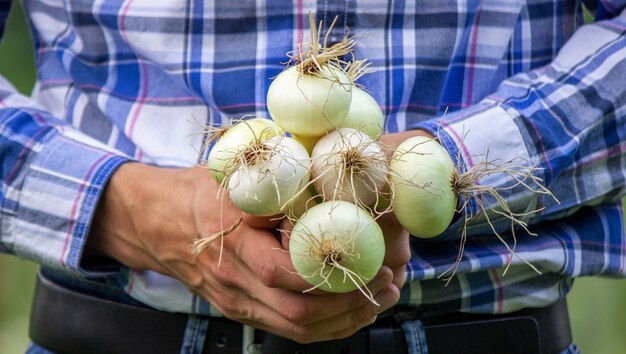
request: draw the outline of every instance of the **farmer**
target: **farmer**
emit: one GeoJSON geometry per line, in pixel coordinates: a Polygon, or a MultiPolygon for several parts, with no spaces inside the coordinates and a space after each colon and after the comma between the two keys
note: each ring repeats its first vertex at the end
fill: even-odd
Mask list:
{"type": "MultiPolygon", "coordinates": [[[[575,277],[586,275],[624,276],[626,256],[620,201],[624,194],[626,127],[626,1],[586,1],[597,21],[583,27],[581,1],[254,1],[22,1],[34,36],[38,82],[31,98],[19,95],[6,80],[0,80],[0,250],[42,264],[32,311],[30,353],[259,353],[426,353],[474,352],[479,353],[574,353],[565,300],[575,277]],[[525,218],[536,237],[517,231],[514,256],[504,244],[514,247],[508,220],[495,217],[491,221],[504,239],[499,241],[476,204],[457,217],[443,234],[427,242],[411,237],[390,215],[379,221],[385,233],[386,253],[383,267],[368,286],[380,306],[374,305],[357,291],[344,294],[302,293],[311,286],[294,273],[288,254],[280,251],[284,235],[251,219],[195,257],[189,250],[194,241],[233,223],[242,214],[234,206],[217,202],[218,186],[206,169],[196,166],[207,157],[197,153],[206,141],[201,128],[248,115],[267,117],[266,94],[272,79],[283,69],[287,54],[308,38],[308,12],[327,25],[337,15],[339,20],[327,38],[332,44],[349,34],[356,36],[355,57],[371,60],[374,71],[360,81],[385,111],[385,143],[394,146],[413,134],[436,137],[465,171],[486,155],[502,161],[517,159],[532,167],[557,199],[540,197],[519,186],[502,194],[515,213],[542,210],[525,218]],[[444,283],[456,261],[465,220],[469,217],[464,253],[448,284],[444,283]]],[[[502,172],[483,182],[495,186],[515,185],[513,177],[502,172]]],[[[4,22],[7,6],[1,7],[0,23],[4,22]]]]}

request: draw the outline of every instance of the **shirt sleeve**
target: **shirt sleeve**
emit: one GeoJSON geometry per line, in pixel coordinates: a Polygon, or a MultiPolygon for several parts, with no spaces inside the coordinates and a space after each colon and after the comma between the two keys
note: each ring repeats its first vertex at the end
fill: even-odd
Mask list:
{"type": "Polygon", "coordinates": [[[7,81],[0,77],[0,182],[0,251],[34,261],[43,265],[64,270],[86,276],[101,275],[118,270],[116,265],[97,266],[88,270],[81,267],[81,256],[98,200],[108,180],[119,165],[128,160],[128,158],[80,132],[65,122],[52,116],[26,97],[19,95],[7,81]]]}
{"type": "MultiPolygon", "coordinates": [[[[619,13],[626,4],[603,7],[602,16],[613,18],[581,27],[565,45],[550,65],[506,79],[493,94],[475,105],[411,127],[424,129],[439,137],[443,145],[457,161],[462,172],[487,160],[535,169],[535,174],[556,198],[531,192],[521,186],[509,189],[518,182],[508,173],[493,173],[479,180],[478,184],[504,188],[500,193],[514,212],[524,216],[518,217],[531,225],[552,219],[559,219],[572,214],[584,206],[591,206],[618,201],[624,196],[626,172],[626,84],[626,12],[619,13]],[[541,212],[522,215],[534,209],[541,212]]],[[[497,230],[506,231],[511,229],[511,221],[493,212],[495,201],[484,197],[486,213],[482,213],[477,203],[470,203],[464,210],[465,215],[491,215],[490,220],[497,230]]],[[[484,217],[472,217],[467,225],[468,235],[489,233],[491,229],[484,217]]],[[[460,218],[439,239],[458,238],[464,218],[460,218]]]]}

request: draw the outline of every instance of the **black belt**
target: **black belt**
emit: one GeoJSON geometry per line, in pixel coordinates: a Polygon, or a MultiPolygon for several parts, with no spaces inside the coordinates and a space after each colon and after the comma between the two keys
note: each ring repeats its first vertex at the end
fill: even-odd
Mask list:
{"type": "MultiPolygon", "coordinates": [[[[30,320],[30,338],[37,344],[56,353],[122,354],[127,353],[179,353],[187,320],[187,315],[170,313],[115,302],[70,290],[40,276],[37,283],[30,320]]],[[[498,353],[549,354],[562,352],[572,341],[566,302],[562,300],[545,308],[527,309],[512,314],[483,316],[463,314],[451,315],[423,321],[429,354],[450,353],[478,353],[483,354],[498,353]]],[[[281,354],[285,353],[314,354],[407,353],[404,331],[390,318],[385,318],[345,339],[302,345],[284,338],[258,331],[257,343],[261,345],[264,354],[281,354]]],[[[241,354],[243,327],[236,322],[221,318],[210,318],[203,354],[241,354]]]]}

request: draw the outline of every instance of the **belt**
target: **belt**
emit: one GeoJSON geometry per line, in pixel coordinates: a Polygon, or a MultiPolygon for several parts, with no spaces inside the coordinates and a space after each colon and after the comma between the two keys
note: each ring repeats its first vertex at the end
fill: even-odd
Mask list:
{"type": "MultiPolygon", "coordinates": [[[[39,275],[35,291],[31,313],[29,334],[33,342],[55,353],[121,354],[126,353],[179,353],[183,340],[188,315],[170,313],[111,301],[65,288],[39,275]]],[[[559,353],[568,347],[572,341],[566,302],[562,300],[545,308],[527,309],[507,315],[481,315],[458,314],[443,316],[430,320],[423,320],[429,354],[452,353],[537,353],[546,354],[559,353]]],[[[285,353],[314,354],[406,353],[407,349],[403,329],[391,318],[385,318],[344,339],[303,345],[259,330],[254,344],[266,354],[280,354],[285,353]]],[[[210,318],[203,354],[240,354],[243,340],[243,326],[226,318],[210,318]]]]}

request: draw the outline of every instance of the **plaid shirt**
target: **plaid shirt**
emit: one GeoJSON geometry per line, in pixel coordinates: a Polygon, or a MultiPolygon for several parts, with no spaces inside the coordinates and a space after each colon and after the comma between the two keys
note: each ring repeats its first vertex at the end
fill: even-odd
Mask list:
{"type": "MultiPolygon", "coordinates": [[[[214,314],[210,305],[192,296],[181,283],[154,273],[123,269],[94,271],[80,268],[81,254],[99,196],[115,168],[129,159],[165,166],[192,166],[203,138],[196,123],[216,124],[248,114],[267,117],[266,94],[271,81],[284,67],[285,55],[308,37],[308,11],[328,23],[338,14],[339,22],[329,37],[332,42],[349,33],[357,36],[356,58],[368,58],[376,72],[360,79],[384,110],[386,132],[422,128],[440,136],[442,143],[466,170],[487,158],[505,161],[515,157],[540,171],[538,175],[561,202],[514,187],[503,194],[515,213],[543,207],[541,212],[524,218],[537,237],[517,232],[516,253],[541,270],[541,275],[509,252],[495,236],[475,204],[470,204],[467,244],[455,278],[446,286],[438,277],[456,261],[462,221],[454,222],[444,234],[430,241],[412,239],[412,255],[400,303],[428,309],[495,313],[548,304],[566,295],[575,277],[587,275],[625,276],[626,245],[621,204],[626,173],[626,34],[626,1],[608,0],[587,4],[595,9],[596,23],[583,26],[582,7],[579,1],[525,0],[412,1],[296,0],[248,1],[66,0],[23,0],[34,34],[39,81],[32,98],[21,97],[6,81],[0,79],[0,250],[79,276],[108,275],[135,298],[159,308],[176,311],[214,314]],[[505,276],[502,269],[510,260],[511,267],[505,276]]],[[[514,183],[510,176],[500,173],[481,180],[481,184],[505,187],[514,183]]],[[[493,217],[493,224],[511,246],[510,225],[506,219],[493,217]]],[[[8,1],[0,1],[0,25],[3,21],[8,1]]]]}

